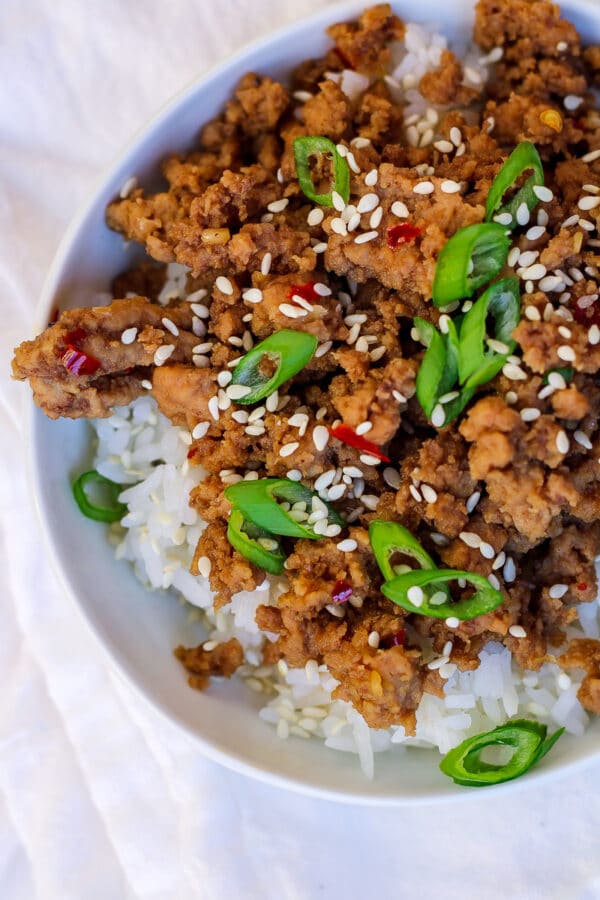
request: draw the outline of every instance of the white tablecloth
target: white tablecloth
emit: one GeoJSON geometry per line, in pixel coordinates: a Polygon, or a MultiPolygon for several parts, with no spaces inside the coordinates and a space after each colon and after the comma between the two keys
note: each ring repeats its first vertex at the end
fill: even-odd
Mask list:
{"type": "Polygon", "coordinates": [[[2,370],[0,386],[0,499],[0,897],[4,900],[120,900],[124,898],[228,898],[238,900],[437,896],[445,898],[600,898],[600,765],[497,797],[474,792],[462,803],[401,810],[353,809],[282,792],[233,774],[203,759],[181,734],[141,706],[110,671],[102,653],[65,600],[44,555],[23,468],[23,405],[28,389],[9,380],[7,370],[11,348],[31,332],[34,306],[46,271],[65,226],[94,181],[133,132],[182,85],[248,40],[323,5],[321,0],[135,0],[2,0],[0,7],[0,279],[2,370]]]}

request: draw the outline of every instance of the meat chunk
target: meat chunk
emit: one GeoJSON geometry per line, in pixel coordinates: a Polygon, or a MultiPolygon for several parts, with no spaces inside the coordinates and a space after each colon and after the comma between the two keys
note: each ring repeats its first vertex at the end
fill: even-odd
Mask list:
{"type": "Polygon", "coordinates": [[[50,418],[107,417],[113,406],[128,403],[147,389],[142,384],[156,365],[157,355],[163,353],[159,361],[169,358],[175,362],[189,358],[197,339],[191,331],[192,313],[188,306],[176,307],[167,311],[141,297],[115,300],[110,306],[73,309],[63,312],[56,324],[50,326],[33,341],[25,341],[16,349],[13,364],[13,377],[22,380],[29,379],[36,402],[50,418]],[[170,328],[163,323],[166,318],[171,324],[170,328]],[[172,328],[178,332],[175,338],[172,328]]]}
{"type": "Polygon", "coordinates": [[[370,74],[382,75],[390,59],[390,53],[386,45],[394,40],[398,40],[404,35],[404,26],[400,19],[393,14],[389,4],[380,4],[365,10],[357,22],[343,23],[331,26],[327,31],[335,42],[337,51],[346,66],[370,74]]]}
{"type": "Polygon", "coordinates": [[[211,676],[231,677],[243,662],[243,649],[237,637],[229,640],[218,644],[212,649],[205,649],[203,644],[193,648],[177,647],[174,652],[175,656],[182,664],[189,674],[188,682],[191,687],[200,690],[207,689],[211,676]]]}
{"type": "Polygon", "coordinates": [[[210,562],[210,587],[215,592],[214,605],[216,611],[231,601],[233,595],[241,591],[253,591],[264,579],[264,574],[236,551],[227,540],[225,522],[215,521],[208,525],[202,534],[196,548],[191,568],[192,574],[199,575],[199,561],[205,556],[210,562]]]}

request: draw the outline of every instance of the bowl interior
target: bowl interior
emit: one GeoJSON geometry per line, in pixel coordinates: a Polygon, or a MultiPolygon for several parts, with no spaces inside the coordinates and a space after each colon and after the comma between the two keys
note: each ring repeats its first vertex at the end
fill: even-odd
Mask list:
{"type": "MultiPolygon", "coordinates": [[[[362,775],[356,758],[298,738],[282,741],[255,715],[262,701],[239,680],[215,683],[205,693],[188,690],[183,670],[170,652],[177,643],[195,643],[203,638],[198,625],[188,624],[186,611],[171,595],[147,592],[136,580],[126,562],[116,562],[103,526],[82,518],[72,499],[69,485],[72,474],[80,472],[90,456],[90,428],[85,422],[51,421],[32,409],[30,444],[34,492],[45,535],[64,585],[119,670],[155,708],[184,728],[197,742],[200,751],[233,768],[280,785],[334,799],[371,803],[400,803],[473,795],[449,782],[437,769],[438,754],[414,750],[377,755],[375,780],[368,782],[362,775]]],[[[240,77],[249,69],[284,79],[291,67],[305,58],[307,46],[315,57],[327,46],[323,28],[332,22],[352,17],[366,5],[366,1],[337,4],[247,49],[188,88],[133,141],[69,229],[50,272],[38,310],[37,322],[40,330],[49,319],[51,309],[93,304],[95,293],[107,290],[113,277],[132,263],[140,251],[106,228],[104,221],[104,208],[131,174],[145,185],[156,179],[158,161],[167,155],[191,147],[201,125],[220,110],[240,77]]],[[[436,29],[455,39],[472,26],[473,10],[472,0],[422,0],[417,9],[405,0],[392,4],[407,21],[435,23],[436,29]]],[[[596,721],[583,738],[561,740],[549,758],[528,777],[535,778],[591,758],[597,751],[600,723],[596,721]]],[[[571,0],[561,5],[588,40],[600,41],[600,8],[594,0],[571,0]]]]}

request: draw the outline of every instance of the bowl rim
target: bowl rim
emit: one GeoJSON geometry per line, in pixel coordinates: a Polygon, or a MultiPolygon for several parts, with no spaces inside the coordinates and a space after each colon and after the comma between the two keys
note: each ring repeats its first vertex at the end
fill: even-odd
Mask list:
{"type": "MultiPolygon", "coordinates": [[[[147,690],[126,658],[107,643],[80,600],[61,562],[58,546],[42,505],[40,485],[43,475],[36,456],[35,425],[42,413],[28,396],[25,434],[27,444],[26,465],[33,503],[46,553],[58,582],[72,607],[84,622],[108,665],[137,697],[167,723],[178,728],[184,737],[192,742],[206,758],[238,773],[272,786],[317,799],[370,807],[403,807],[464,801],[481,795],[477,791],[433,792],[422,795],[378,795],[360,791],[321,787],[302,780],[300,776],[280,774],[267,767],[247,762],[243,754],[221,746],[192,728],[184,718],[147,690]]],[[[291,39],[301,25],[322,30],[331,23],[354,17],[369,4],[366,0],[338,0],[324,8],[268,32],[259,38],[246,42],[232,54],[200,73],[162,104],[149,119],[131,135],[94,179],[63,233],[45,278],[35,309],[33,327],[35,334],[46,324],[68,257],[83,225],[95,206],[98,195],[104,191],[131,152],[146,141],[178,107],[184,104],[198,91],[228,75],[229,70],[252,54],[268,48],[272,43],[291,39]]],[[[598,762],[598,754],[590,753],[580,757],[567,759],[557,766],[537,767],[527,774],[526,780],[519,779],[488,787],[485,796],[489,797],[548,781],[598,762]]],[[[596,13],[600,20],[600,11],[596,0],[565,0],[566,15],[596,13]]],[[[389,0],[393,8],[398,0],[389,0]]]]}

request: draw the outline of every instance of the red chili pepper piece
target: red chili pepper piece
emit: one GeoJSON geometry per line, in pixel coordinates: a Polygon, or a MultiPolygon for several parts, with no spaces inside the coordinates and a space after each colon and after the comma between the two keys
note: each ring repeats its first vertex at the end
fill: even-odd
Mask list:
{"type": "Polygon", "coordinates": [[[309,282],[302,285],[292,285],[289,290],[288,297],[292,302],[295,295],[311,303],[317,302],[320,298],[314,288],[314,282],[309,282]]]}
{"type": "Polygon", "coordinates": [[[405,641],[406,637],[406,632],[404,628],[401,628],[393,637],[392,642],[394,646],[404,646],[405,641]]]}
{"type": "Polygon", "coordinates": [[[68,345],[76,345],[88,335],[83,328],[78,327],[72,331],[68,332],[65,336],[65,343],[68,345]]]}
{"type": "Polygon", "coordinates": [[[338,580],[334,586],[331,595],[334,603],[340,603],[345,602],[349,599],[353,592],[353,589],[350,583],[344,580],[338,580]]]}
{"type": "Polygon", "coordinates": [[[406,222],[389,227],[387,230],[387,245],[393,249],[405,243],[413,243],[422,232],[419,228],[406,222]]]}
{"type": "Polygon", "coordinates": [[[329,429],[331,436],[352,447],[377,458],[384,462],[390,462],[390,459],[382,453],[378,446],[372,442],[359,435],[350,427],[344,424],[329,429]]]}
{"type": "Polygon", "coordinates": [[[188,452],[187,455],[187,459],[190,460],[192,459],[197,455],[198,451],[198,447],[196,446],[192,446],[188,452]]]}
{"type": "Polygon", "coordinates": [[[587,589],[588,585],[585,583],[580,583],[577,585],[577,589],[580,591],[584,591],[587,589]]]}
{"type": "Polygon", "coordinates": [[[61,360],[65,368],[73,374],[77,376],[94,374],[100,366],[99,361],[92,356],[82,352],[72,345],[68,344],[61,360]]]}

